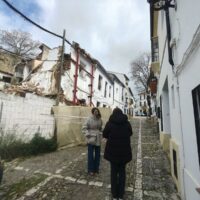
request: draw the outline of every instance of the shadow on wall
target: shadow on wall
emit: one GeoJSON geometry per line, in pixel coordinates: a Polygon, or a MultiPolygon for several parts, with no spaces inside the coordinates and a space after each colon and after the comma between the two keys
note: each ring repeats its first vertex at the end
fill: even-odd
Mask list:
{"type": "MultiPolygon", "coordinates": [[[[86,121],[87,117],[91,115],[91,107],[71,106],[54,106],[53,109],[54,114],[56,121],[57,136],[58,148],[62,148],[72,146],[80,145],[84,145],[86,144],[84,136],[82,133],[82,124],[86,121]]],[[[104,126],[112,112],[113,111],[109,108],[99,108],[99,109],[101,113],[103,122],[103,126],[104,126]]]]}

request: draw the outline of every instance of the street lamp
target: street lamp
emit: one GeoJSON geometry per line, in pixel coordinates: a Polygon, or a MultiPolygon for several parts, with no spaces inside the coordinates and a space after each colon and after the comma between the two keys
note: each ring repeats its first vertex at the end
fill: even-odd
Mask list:
{"type": "Polygon", "coordinates": [[[163,10],[165,11],[166,21],[167,36],[168,42],[168,51],[169,59],[168,57],[169,62],[172,66],[173,68],[174,64],[172,53],[172,49],[170,45],[171,39],[171,30],[170,23],[169,12],[169,8],[175,8],[175,11],[177,7],[176,0],[148,0],[146,1],[150,4],[151,12],[153,12],[153,10],[158,11],[163,10]]]}

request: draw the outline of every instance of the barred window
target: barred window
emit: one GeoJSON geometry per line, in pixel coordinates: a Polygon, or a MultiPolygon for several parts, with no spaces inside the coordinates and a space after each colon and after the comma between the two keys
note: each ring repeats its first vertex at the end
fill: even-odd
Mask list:
{"type": "Polygon", "coordinates": [[[153,37],[151,41],[152,49],[152,62],[158,62],[159,60],[159,50],[158,37],[154,37],[154,39],[153,37]]]}

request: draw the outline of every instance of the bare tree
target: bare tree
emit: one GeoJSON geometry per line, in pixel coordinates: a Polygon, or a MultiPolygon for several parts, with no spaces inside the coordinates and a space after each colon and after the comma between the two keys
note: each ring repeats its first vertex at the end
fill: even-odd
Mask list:
{"type": "Polygon", "coordinates": [[[149,65],[150,61],[151,58],[150,53],[143,53],[143,54],[136,58],[131,64],[131,70],[132,78],[135,84],[137,90],[139,91],[143,90],[147,91],[148,89],[148,81],[150,73],[149,65]]]}
{"type": "Polygon", "coordinates": [[[11,32],[4,30],[0,30],[0,45],[1,45],[8,50],[9,50],[16,54],[16,55],[29,57],[33,57],[36,55],[38,48],[40,44],[39,42],[32,40],[31,35],[30,33],[14,30],[11,31],[11,32]]]}

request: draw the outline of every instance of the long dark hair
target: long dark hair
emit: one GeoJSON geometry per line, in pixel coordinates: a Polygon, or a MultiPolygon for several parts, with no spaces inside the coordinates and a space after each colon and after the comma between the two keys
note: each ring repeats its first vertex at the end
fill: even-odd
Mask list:
{"type": "Polygon", "coordinates": [[[95,108],[92,108],[91,112],[93,115],[96,109],[98,112],[97,118],[101,118],[101,114],[98,108],[94,107],[95,108]]]}
{"type": "Polygon", "coordinates": [[[121,109],[117,107],[113,110],[112,115],[123,115],[123,113],[121,109]]]}

